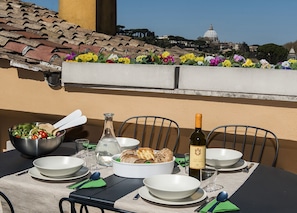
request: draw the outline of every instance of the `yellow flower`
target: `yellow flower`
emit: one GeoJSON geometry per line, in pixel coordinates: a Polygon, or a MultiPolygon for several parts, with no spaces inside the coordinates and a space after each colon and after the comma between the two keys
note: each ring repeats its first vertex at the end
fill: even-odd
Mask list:
{"type": "Polygon", "coordinates": [[[75,61],[80,62],[97,62],[98,60],[98,56],[96,54],[89,52],[90,53],[86,53],[78,55],[75,59],[75,61]]]}
{"type": "Polygon", "coordinates": [[[136,62],[138,62],[139,63],[143,61],[143,59],[147,57],[146,55],[140,55],[136,57],[136,62]]]}
{"type": "Polygon", "coordinates": [[[162,58],[166,58],[171,54],[167,51],[166,51],[161,54],[162,58]]]}
{"type": "Polygon", "coordinates": [[[185,63],[186,61],[191,60],[195,61],[196,56],[192,53],[190,53],[180,56],[180,59],[181,63],[185,63]]]}
{"type": "Polygon", "coordinates": [[[197,62],[204,62],[204,56],[199,56],[201,57],[196,57],[195,60],[197,62]]]}
{"type": "Polygon", "coordinates": [[[255,66],[255,62],[254,64],[251,59],[247,59],[245,63],[241,65],[244,67],[251,67],[255,66]]]}
{"type": "Polygon", "coordinates": [[[118,62],[121,63],[126,64],[130,64],[130,58],[126,57],[122,57],[118,59],[118,62]]]}
{"type": "Polygon", "coordinates": [[[222,63],[223,67],[231,67],[232,64],[230,60],[227,59],[222,63]]]}
{"type": "Polygon", "coordinates": [[[290,59],[288,60],[290,64],[293,64],[297,62],[297,59],[290,59]]]}

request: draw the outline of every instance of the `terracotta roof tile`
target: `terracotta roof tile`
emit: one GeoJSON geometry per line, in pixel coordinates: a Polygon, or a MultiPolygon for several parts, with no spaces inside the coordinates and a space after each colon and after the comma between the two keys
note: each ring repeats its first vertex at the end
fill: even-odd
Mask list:
{"type": "MultiPolygon", "coordinates": [[[[38,6],[34,4],[16,0],[0,0],[0,58],[2,58],[13,61],[12,66],[20,66],[24,68],[36,71],[60,71],[63,59],[67,53],[74,52],[83,52],[87,50],[95,52],[99,52],[103,51],[107,53],[126,54],[133,56],[150,52],[160,52],[164,50],[156,46],[146,44],[145,42],[137,40],[127,36],[119,35],[114,36],[108,35],[83,28],[76,24],[70,23],[63,20],[58,17],[58,13],[38,6]],[[43,65],[47,63],[49,65],[43,65]]],[[[174,51],[178,53],[179,49],[174,51]]]]}
{"type": "Polygon", "coordinates": [[[22,37],[16,40],[16,41],[20,43],[22,43],[32,47],[36,47],[41,44],[41,43],[36,40],[31,39],[27,39],[22,37]]]}
{"type": "Polygon", "coordinates": [[[18,33],[10,31],[6,31],[2,30],[0,32],[0,35],[4,36],[8,38],[12,38],[17,39],[23,36],[18,33]]]}
{"type": "Polygon", "coordinates": [[[28,39],[35,39],[42,38],[42,36],[38,35],[38,34],[27,31],[17,31],[16,33],[23,36],[28,39]]]}
{"type": "Polygon", "coordinates": [[[9,40],[10,39],[4,36],[1,36],[0,34],[0,46],[2,46],[2,47],[6,45],[9,40]]]}
{"type": "Polygon", "coordinates": [[[27,46],[27,45],[19,43],[13,41],[9,41],[4,47],[5,49],[10,50],[14,52],[20,53],[22,54],[24,50],[27,46]]]}

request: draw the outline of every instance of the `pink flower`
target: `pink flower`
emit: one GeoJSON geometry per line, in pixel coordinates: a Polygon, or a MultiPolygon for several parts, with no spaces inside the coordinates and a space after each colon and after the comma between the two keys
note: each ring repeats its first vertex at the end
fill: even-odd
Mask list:
{"type": "Polygon", "coordinates": [[[222,62],[224,61],[224,58],[217,56],[216,57],[210,60],[210,66],[217,66],[222,62]]]}

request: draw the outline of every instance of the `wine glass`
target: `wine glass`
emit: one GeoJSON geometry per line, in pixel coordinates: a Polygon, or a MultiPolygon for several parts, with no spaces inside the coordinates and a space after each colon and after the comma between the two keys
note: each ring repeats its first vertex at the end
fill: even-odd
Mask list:
{"type": "Polygon", "coordinates": [[[211,192],[219,190],[225,187],[221,186],[223,185],[216,184],[216,180],[218,173],[218,172],[217,168],[213,167],[207,167],[203,169],[202,170],[202,184],[204,185],[203,189],[207,192],[211,192]]]}

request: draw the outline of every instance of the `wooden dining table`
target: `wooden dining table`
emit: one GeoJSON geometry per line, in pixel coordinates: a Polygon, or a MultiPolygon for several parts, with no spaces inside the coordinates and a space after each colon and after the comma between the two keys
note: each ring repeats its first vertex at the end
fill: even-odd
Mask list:
{"type": "MultiPolygon", "coordinates": [[[[232,194],[229,200],[240,208],[240,213],[257,213],[270,212],[274,213],[285,212],[292,212],[296,209],[295,204],[297,188],[297,175],[280,169],[259,164],[251,173],[241,186],[232,194]]],[[[118,212],[154,212],[155,205],[160,210],[168,208],[172,212],[179,212],[179,210],[185,210],[187,206],[173,206],[159,205],[145,200],[141,198],[137,202],[132,199],[137,193],[139,188],[143,186],[142,179],[136,178],[128,178],[120,177],[112,174],[103,178],[107,183],[106,187],[87,189],[83,189],[75,191],[66,191],[66,196],[60,197],[56,199],[64,202],[71,201],[71,203],[81,204],[86,206],[106,209],[118,212]],[[129,198],[128,205],[136,205],[146,204],[151,207],[147,211],[137,210],[133,211],[123,208],[118,208],[118,202],[124,198],[129,198]]],[[[23,171],[32,167],[33,158],[27,158],[23,156],[16,150],[12,150],[4,153],[0,153],[0,181],[10,175],[14,175],[19,172],[23,171]]],[[[75,154],[74,142],[65,142],[54,152],[50,155],[71,155],[75,154]]],[[[55,187],[54,190],[59,191],[59,187],[65,188],[65,185],[70,183],[64,183],[55,187]]],[[[53,212],[58,212],[59,206],[58,200],[56,203],[50,203],[58,210],[53,212]]],[[[25,184],[18,184],[18,187],[29,187],[25,184]]],[[[45,186],[50,186],[51,183],[41,182],[45,186]]],[[[198,206],[198,203],[193,206],[195,207],[187,209],[193,209],[198,206]]],[[[18,190],[9,192],[17,194],[18,190]]],[[[30,188],[27,191],[28,195],[31,193],[30,188]]],[[[33,205],[28,202],[27,205],[33,205]]],[[[33,204],[38,206],[38,203],[33,204]]],[[[43,194],[39,196],[45,196],[43,194]]],[[[15,199],[13,202],[17,202],[15,199]]]]}

